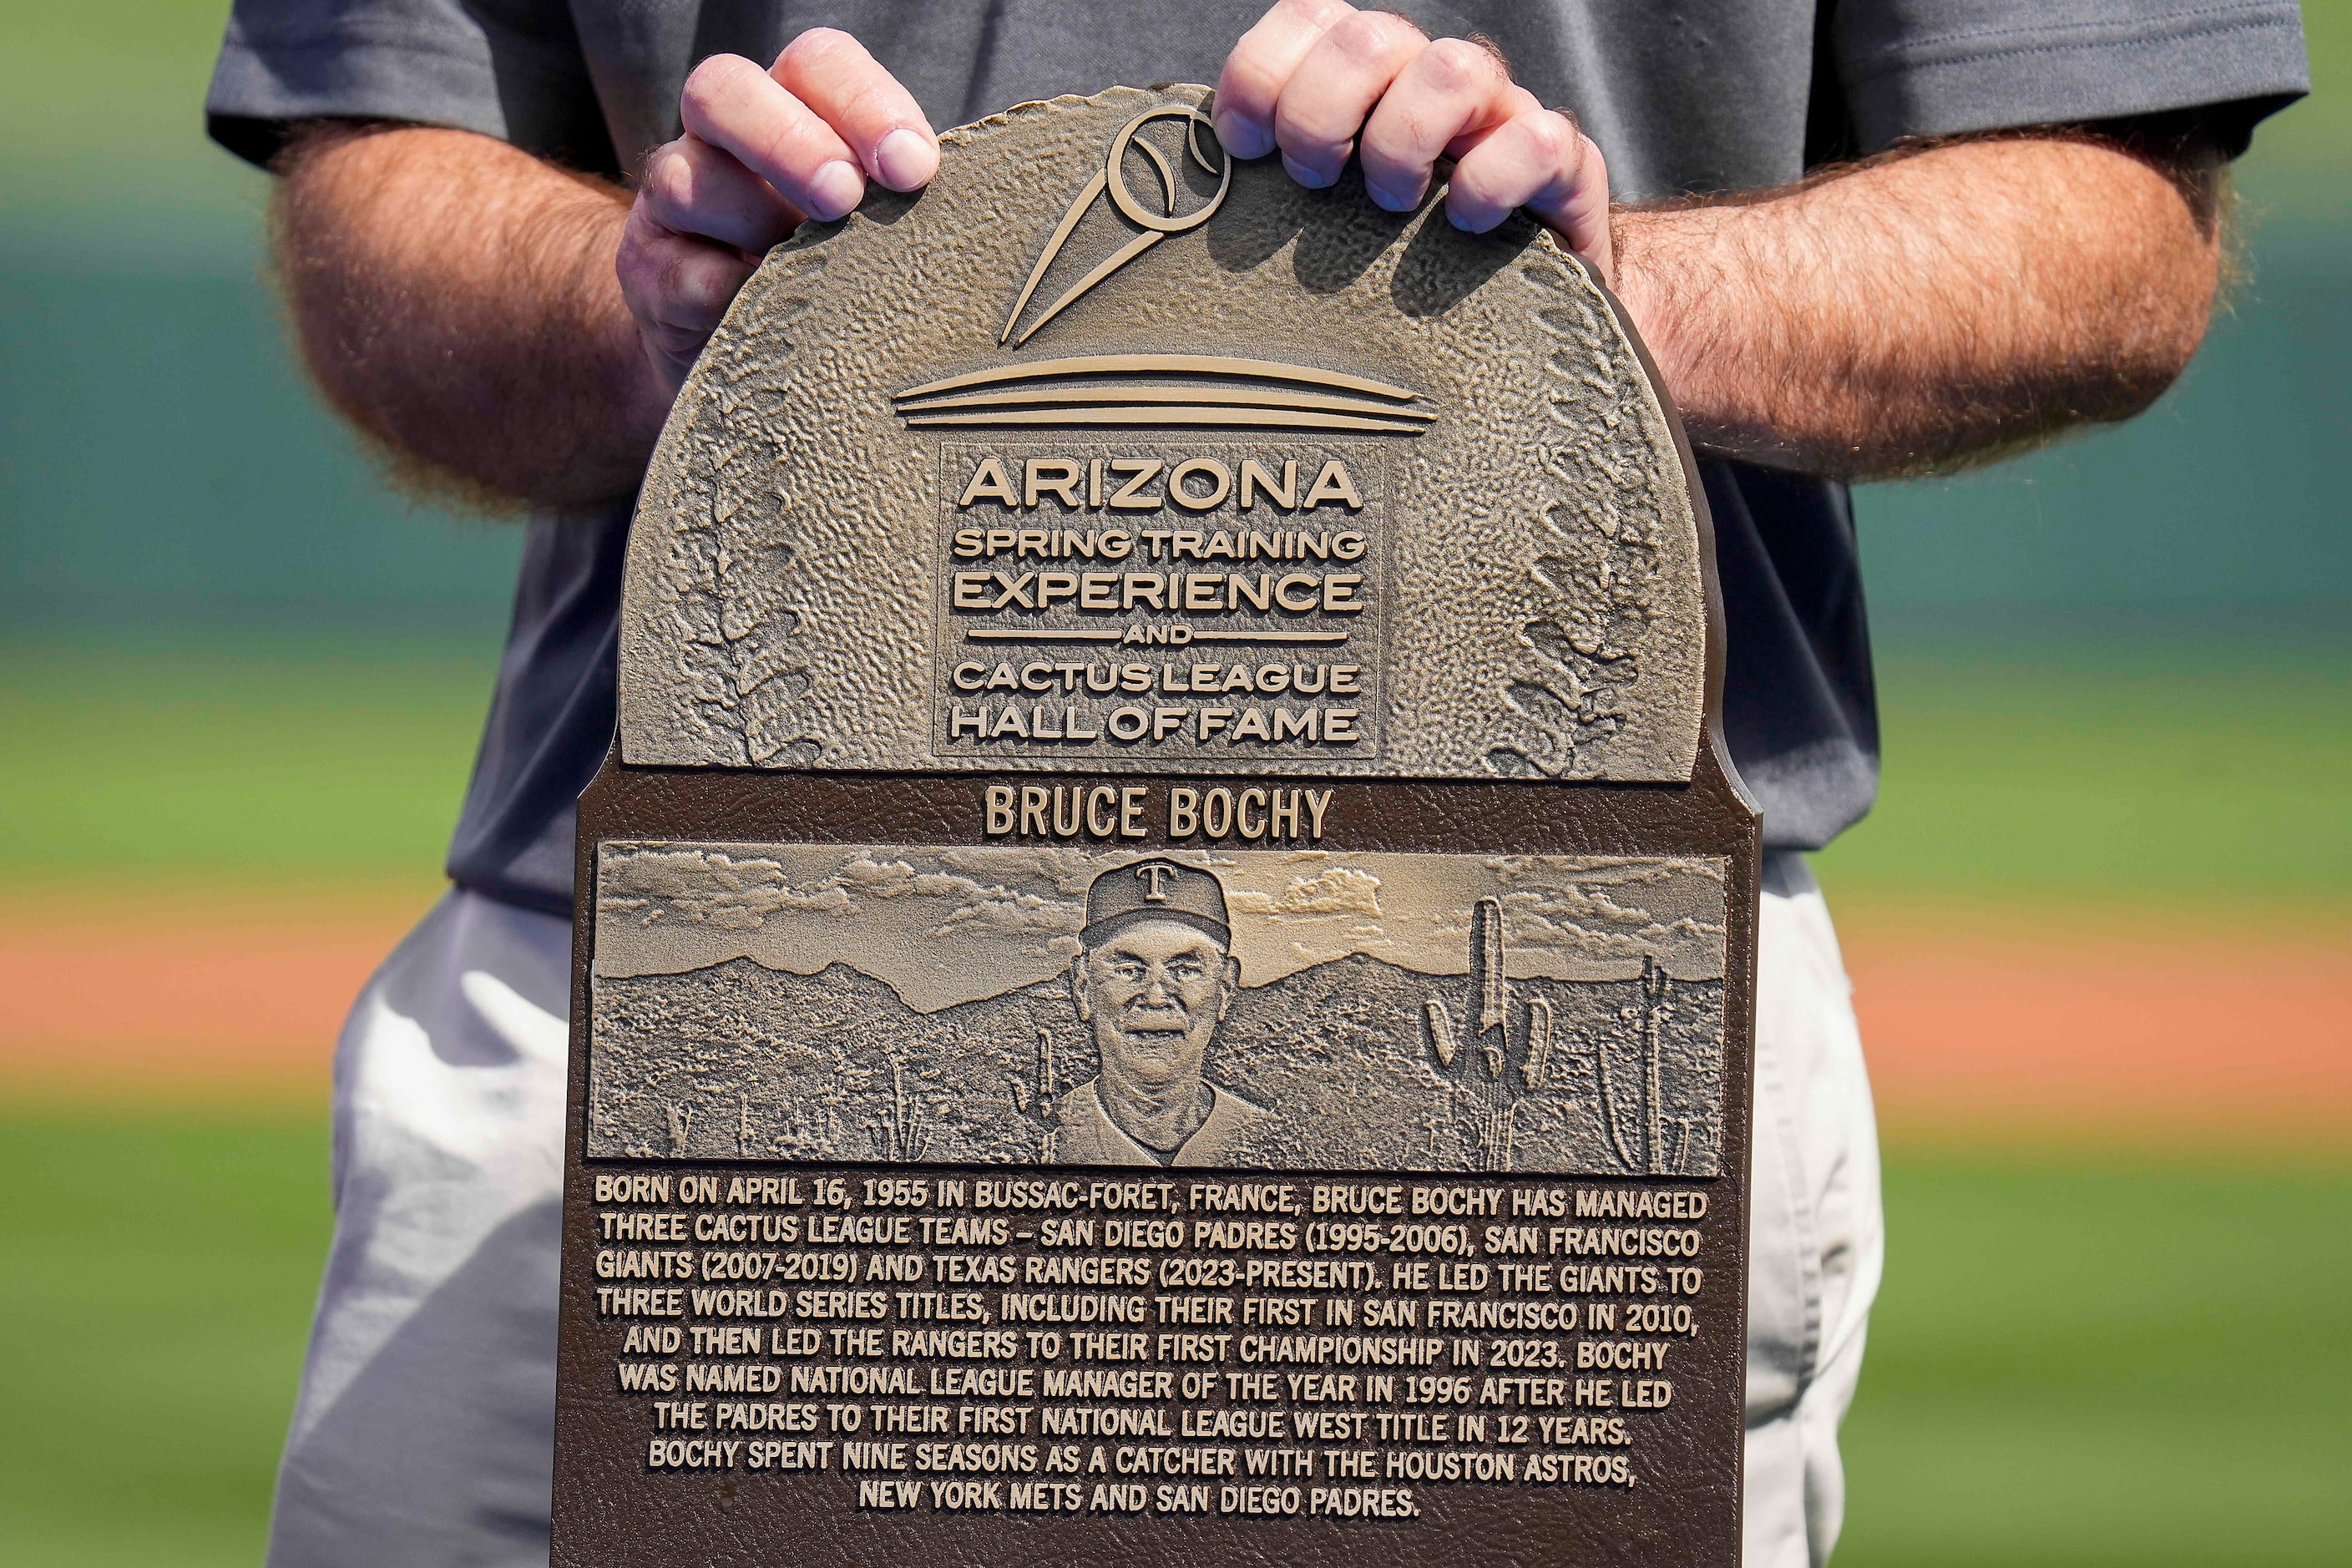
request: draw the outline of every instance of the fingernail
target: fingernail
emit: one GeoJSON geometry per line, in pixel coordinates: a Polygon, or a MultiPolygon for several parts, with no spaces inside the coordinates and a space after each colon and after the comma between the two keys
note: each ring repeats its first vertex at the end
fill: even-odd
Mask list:
{"type": "Polygon", "coordinates": [[[1416,192],[1411,195],[1400,195],[1374,184],[1368,178],[1365,184],[1366,191],[1375,204],[1387,210],[1399,213],[1410,211],[1417,205],[1420,192],[1416,192]]]}
{"type": "Polygon", "coordinates": [[[874,159],[877,175],[887,186],[904,193],[926,184],[937,171],[938,152],[928,139],[910,130],[902,128],[891,132],[877,147],[874,159]]]}
{"type": "Polygon", "coordinates": [[[808,192],[812,216],[824,221],[838,218],[855,208],[862,198],[864,180],[858,170],[846,161],[835,160],[822,165],[810,181],[808,192]]]}
{"type": "Polygon", "coordinates": [[[1503,213],[1480,222],[1476,217],[1466,217],[1450,203],[1446,205],[1446,216],[1449,223],[1458,230],[1472,234],[1485,234],[1502,222],[1503,213]]]}
{"type": "Polygon", "coordinates": [[[1273,150],[1273,139],[1269,129],[1238,116],[1213,115],[1213,126],[1220,143],[1230,155],[1244,160],[1255,159],[1273,150]]]}
{"type": "Polygon", "coordinates": [[[1282,165],[1288,174],[1299,184],[1313,189],[1323,189],[1332,185],[1333,181],[1298,163],[1286,153],[1281,159],[1282,165]]]}

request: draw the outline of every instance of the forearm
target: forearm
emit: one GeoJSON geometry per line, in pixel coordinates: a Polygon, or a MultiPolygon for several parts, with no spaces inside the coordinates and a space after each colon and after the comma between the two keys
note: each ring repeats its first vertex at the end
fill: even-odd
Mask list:
{"type": "Polygon", "coordinates": [[[342,413],[430,483],[564,510],[605,504],[632,493],[669,403],[647,363],[614,274],[614,258],[629,205],[616,187],[568,174],[495,139],[434,128],[313,130],[288,153],[273,214],[277,261],[304,361],[323,392],[342,413]]]}
{"type": "Polygon", "coordinates": [[[2021,137],[1968,141],[1874,162],[1801,186],[1731,201],[1619,212],[1614,222],[1618,285],[1698,446],[1774,466],[1853,478],[1933,470],[2041,438],[2074,424],[2125,418],[2148,405],[2184,368],[2203,334],[2220,273],[2212,160],[2154,160],[2087,138],[2021,137]]]}

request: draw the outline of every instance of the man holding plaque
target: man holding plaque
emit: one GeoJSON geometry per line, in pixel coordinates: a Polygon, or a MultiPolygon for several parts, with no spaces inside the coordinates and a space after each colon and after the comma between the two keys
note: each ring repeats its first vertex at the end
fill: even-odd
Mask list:
{"type": "MultiPolygon", "coordinates": [[[[562,1068],[575,801],[610,742],[621,556],[635,489],[679,383],[762,254],[807,217],[839,217],[875,184],[909,192],[937,169],[934,127],[1118,82],[1215,81],[1214,131],[1233,157],[1276,156],[1302,184],[1329,186],[1355,161],[1372,201],[1408,209],[1442,178],[1450,220],[1483,231],[1522,207],[1553,228],[1623,300],[1697,447],[1716,534],[1728,646],[1724,719],[1732,756],[1764,812],[1748,1352],[1746,1558],[1761,1568],[1823,1562],[1843,1511],[1835,1429],[1853,1388],[1882,1252],[1870,1097],[1833,931],[1801,858],[1863,815],[1875,789],[1878,742],[1847,479],[1932,470],[2146,407],[2200,342],[2220,274],[2222,166],[2307,80],[2293,0],[1481,0],[1359,11],[1338,0],[1213,0],[1183,7],[967,0],[619,4],[610,0],[238,0],[207,107],[218,140],[278,173],[278,258],[304,357],[329,398],[415,477],[532,510],[511,639],[448,868],[456,887],[362,996],[339,1050],[337,1236],[277,1500],[273,1563],[544,1561],[553,1374],[562,1068]],[[388,1071],[423,1037],[441,1071],[388,1071]]],[[[1213,1108],[1131,1120],[1181,1155],[1214,1123],[1213,1108]]],[[[1205,996],[1174,1035],[1213,1030],[1205,996]]]]}

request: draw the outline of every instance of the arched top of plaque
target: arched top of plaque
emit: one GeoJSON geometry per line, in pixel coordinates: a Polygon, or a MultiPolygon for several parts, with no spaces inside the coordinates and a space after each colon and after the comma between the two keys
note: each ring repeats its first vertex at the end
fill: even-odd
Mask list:
{"type": "Polygon", "coordinates": [[[1705,508],[1675,421],[1609,299],[1547,232],[1519,217],[1485,237],[1457,233],[1433,203],[1394,216],[1364,200],[1356,174],[1326,193],[1300,189],[1271,161],[1229,163],[1200,111],[1208,90],[1183,87],[1028,104],[946,135],[939,177],[915,198],[877,192],[842,223],[811,226],[767,257],[688,379],[651,464],[629,547],[618,674],[622,760],[667,766],[843,770],[1080,770],[1652,782],[1690,780],[1707,721],[1709,621],[1705,508]]]}

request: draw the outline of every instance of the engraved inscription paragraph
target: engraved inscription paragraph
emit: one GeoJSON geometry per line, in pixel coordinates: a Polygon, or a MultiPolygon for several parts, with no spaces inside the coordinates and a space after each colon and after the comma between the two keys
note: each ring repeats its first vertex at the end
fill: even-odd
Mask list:
{"type": "Polygon", "coordinates": [[[600,1173],[594,1179],[597,1342],[604,1377],[630,1411],[613,1436],[652,1473],[804,1479],[825,1509],[891,1512],[1412,1521],[1460,1489],[1637,1489],[1678,1446],[1678,1384],[1737,1362],[1737,1317],[1706,1273],[1723,1223],[1699,1187],[1508,1179],[1267,1179],[957,1173],[906,1176],[796,1168],[791,1174],[600,1173]]]}

